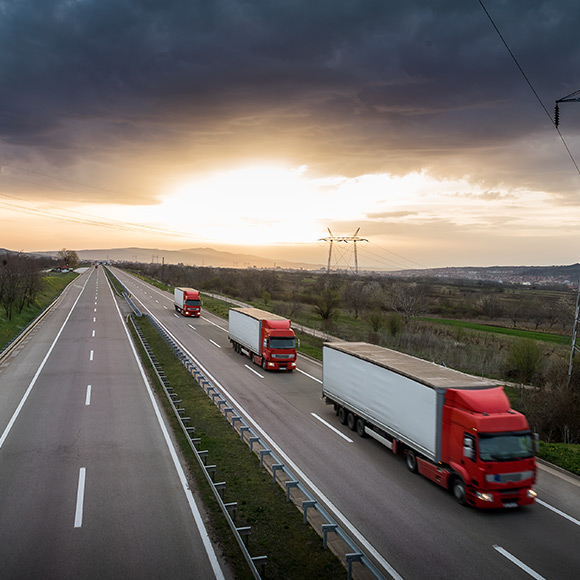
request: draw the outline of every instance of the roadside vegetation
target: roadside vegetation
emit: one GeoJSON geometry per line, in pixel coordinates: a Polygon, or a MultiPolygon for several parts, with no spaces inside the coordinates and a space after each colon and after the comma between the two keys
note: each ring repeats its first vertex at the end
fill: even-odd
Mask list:
{"type": "MultiPolygon", "coordinates": [[[[339,561],[329,550],[324,550],[322,540],[310,526],[303,523],[301,514],[292,503],[287,502],[283,491],[260,466],[259,461],[249,450],[215,406],[163,341],[147,319],[144,317],[136,320],[169,381],[196,430],[195,435],[201,438],[202,449],[207,450],[210,461],[217,466],[216,478],[226,482],[226,501],[238,502],[236,526],[251,526],[248,549],[253,556],[268,556],[264,577],[291,580],[310,578],[332,580],[343,577],[346,573],[339,561]]],[[[238,580],[253,578],[224,516],[177,420],[163,390],[156,380],[152,381],[173,427],[174,432],[211,520],[211,528],[238,580]]],[[[141,356],[151,377],[155,376],[144,350],[140,347],[141,356]]]]}
{"type": "Polygon", "coordinates": [[[4,348],[33,320],[47,308],[62,291],[78,274],[73,273],[51,272],[49,266],[55,266],[52,261],[44,259],[36,259],[26,255],[17,253],[5,253],[0,255],[0,351],[4,348]]]}
{"type": "MultiPolygon", "coordinates": [[[[147,278],[160,281],[167,286],[191,286],[206,292],[215,292],[288,317],[293,321],[317,330],[318,338],[300,335],[301,351],[321,359],[322,337],[327,334],[342,340],[371,342],[472,374],[499,380],[513,386],[512,405],[526,414],[532,426],[546,443],[580,444],[580,360],[576,357],[569,386],[568,371],[576,290],[561,286],[541,287],[433,279],[401,279],[386,275],[362,276],[358,282],[351,276],[318,272],[247,269],[243,270],[151,264],[126,266],[147,278]]],[[[227,318],[228,305],[215,306],[216,313],[227,318]]],[[[204,307],[214,311],[214,303],[204,295],[204,307]]]]}

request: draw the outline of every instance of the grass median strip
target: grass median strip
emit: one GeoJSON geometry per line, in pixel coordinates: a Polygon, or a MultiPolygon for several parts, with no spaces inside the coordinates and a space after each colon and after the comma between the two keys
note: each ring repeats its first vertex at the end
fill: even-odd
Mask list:
{"type": "MultiPolygon", "coordinates": [[[[301,514],[292,503],[287,502],[283,491],[260,466],[258,458],[252,453],[164,342],[144,316],[136,321],[147,340],[165,374],[196,430],[195,436],[201,438],[201,448],[208,451],[208,463],[217,465],[215,481],[226,481],[225,502],[237,502],[236,526],[252,526],[248,545],[251,556],[267,556],[266,578],[297,580],[305,578],[332,579],[343,577],[346,572],[337,558],[329,551],[324,549],[321,539],[309,525],[303,523],[301,514]]],[[[209,515],[216,538],[238,579],[251,578],[251,574],[225,518],[177,420],[158,381],[152,381],[167,411],[177,440],[186,459],[196,487],[209,515]]],[[[151,375],[153,371],[144,352],[140,347],[141,355],[151,375]]]]}

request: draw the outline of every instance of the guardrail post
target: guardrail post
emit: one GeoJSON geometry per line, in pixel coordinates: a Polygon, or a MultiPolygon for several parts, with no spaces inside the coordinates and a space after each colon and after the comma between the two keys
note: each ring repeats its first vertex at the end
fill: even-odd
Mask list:
{"type": "Polygon", "coordinates": [[[262,469],[263,465],[263,460],[265,455],[271,455],[271,450],[269,449],[263,449],[259,451],[260,457],[260,466],[262,469]]]}
{"type": "Polygon", "coordinates": [[[250,427],[246,426],[242,426],[240,429],[240,435],[242,440],[246,440],[244,438],[244,435],[246,431],[250,431],[250,427]]]}
{"type": "Polygon", "coordinates": [[[317,501],[315,500],[306,500],[302,502],[303,514],[303,523],[307,524],[308,520],[307,515],[307,511],[309,507],[315,507],[317,503],[317,501]]]}
{"type": "Polygon", "coordinates": [[[236,530],[242,539],[247,549],[248,546],[248,539],[251,532],[251,527],[247,526],[244,527],[236,528],[236,530]]]}
{"type": "Polygon", "coordinates": [[[260,577],[263,577],[265,572],[265,568],[267,561],[267,556],[261,556],[257,557],[253,557],[251,558],[257,569],[259,565],[259,571],[260,577]]]}
{"type": "Polygon", "coordinates": [[[274,464],[270,467],[272,468],[273,480],[275,483],[276,479],[276,474],[277,470],[282,469],[284,468],[284,464],[274,464]]]}
{"type": "Polygon", "coordinates": [[[338,525],[336,524],[322,524],[321,529],[322,529],[323,537],[323,545],[324,549],[327,549],[327,536],[329,532],[336,532],[338,525]]]}
{"type": "Polygon", "coordinates": [[[294,480],[292,481],[288,481],[285,483],[286,489],[286,498],[289,503],[290,500],[290,492],[291,488],[296,487],[298,487],[299,483],[298,481],[294,480]]]}
{"type": "Polygon", "coordinates": [[[217,469],[216,465],[206,465],[205,467],[206,471],[209,475],[213,483],[215,477],[216,467],[217,469]]]}
{"type": "Polygon", "coordinates": [[[349,553],[351,554],[346,554],[347,568],[347,580],[352,580],[352,566],[353,562],[360,562],[362,558],[362,554],[360,553],[349,553]]]}
{"type": "Polygon", "coordinates": [[[224,482],[213,483],[215,488],[218,492],[219,493],[222,500],[223,502],[225,492],[226,484],[225,480],[224,482]]]}
{"type": "Polygon", "coordinates": [[[231,502],[229,503],[225,503],[224,506],[227,510],[233,522],[235,523],[237,516],[237,502],[231,502]]]}
{"type": "Polygon", "coordinates": [[[253,444],[260,441],[260,437],[254,436],[255,437],[250,437],[249,442],[250,451],[252,454],[253,450],[253,444]]]}

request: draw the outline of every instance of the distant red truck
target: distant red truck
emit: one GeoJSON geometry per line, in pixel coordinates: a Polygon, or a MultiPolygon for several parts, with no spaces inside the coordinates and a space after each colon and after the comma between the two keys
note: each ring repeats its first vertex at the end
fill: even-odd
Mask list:
{"type": "Polygon", "coordinates": [[[293,371],[296,367],[296,355],[297,341],[290,320],[271,313],[254,308],[235,308],[229,310],[229,338],[235,351],[245,355],[252,359],[254,363],[261,365],[266,370],[276,370],[293,371]]]}
{"type": "Polygon", "coordinates": [[[176,287],[174,290],[174,302],[175,310],[185,316],[192,317],[200,317],[202,303],[199,291],[192,288],[180,288],[176,287]]]}

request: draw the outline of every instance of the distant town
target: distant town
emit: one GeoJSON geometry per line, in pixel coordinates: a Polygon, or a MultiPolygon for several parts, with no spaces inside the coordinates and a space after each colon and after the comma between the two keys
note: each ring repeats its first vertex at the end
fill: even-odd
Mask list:
{"type": "Polygon", "coordinates": [[[389,272],[390,276],[402,277],[441,278],[449,280],[469,280],[491,282],[501,284],[513,284],[543,286],[558,286],[577,287],[580,274],[580,263],[566,266],[512,266],[490,267],[455,267],[407,270],[389,272]]]}

